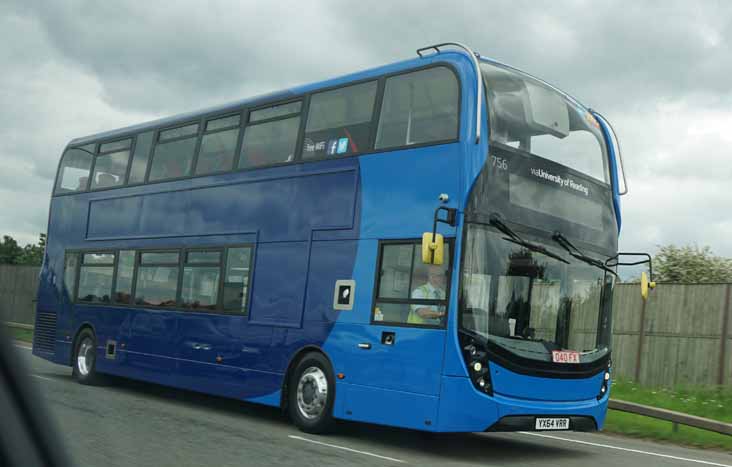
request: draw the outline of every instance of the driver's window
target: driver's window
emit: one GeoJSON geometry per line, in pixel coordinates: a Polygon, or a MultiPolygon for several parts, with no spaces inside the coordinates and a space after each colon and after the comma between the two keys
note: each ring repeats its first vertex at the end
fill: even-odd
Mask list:
{"type": "Polygon", "coordinates": [[[386,324],[398,324],[422,326],[444,326],[449,293],[450,243],[445,244],[445,263],[441,265],[424,265],[421,260],[420,244],[414,240],[409,242],[387,243],[381,244],[379,262],[379,272],[376,285],[376,298],[371,321],[386,324]]]}

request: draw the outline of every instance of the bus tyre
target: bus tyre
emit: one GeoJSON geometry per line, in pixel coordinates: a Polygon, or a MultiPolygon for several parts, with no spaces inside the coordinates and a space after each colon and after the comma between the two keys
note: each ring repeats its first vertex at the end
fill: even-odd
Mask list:
{"type": "Polygon", "coordinates": [[[73,376],[80,384],[93,385],[99,383],[100,378],[96,371],[96,339],[94,333],[89,329],[84,329],[79,334],[75,345],[72,364],[73,368],[73,376]]]}
{"type": "Polygon", "coordinates": [[[305,355],[298,363],[294,369],[288,390],[288,407],[290,416],[296,426],[302,431],[315,434],[324,433],[333,427],[334,421],[332,414],[335,394],[335,384],[332,370],[329,362],[323,354],[313,352],[305,355]]]}

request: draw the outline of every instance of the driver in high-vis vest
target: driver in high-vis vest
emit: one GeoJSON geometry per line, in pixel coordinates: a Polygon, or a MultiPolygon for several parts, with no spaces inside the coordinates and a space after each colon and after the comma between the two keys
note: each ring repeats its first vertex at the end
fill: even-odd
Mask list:
{"type": "MultiPolygon", "coordinates": [[[[438,300],[444,300],[446,296],[445,288],[446,282],[446,273],[440,266],[434,265],[429,265],[427,270],[428,274],[426,283],[416,288],[412,291],[411,298],[415,299],[438,300]]],[[[442,319],[445,315],[444,306],[415,304],[410,307],[407,323],[415,324],[440,325],[442,319]]]]}

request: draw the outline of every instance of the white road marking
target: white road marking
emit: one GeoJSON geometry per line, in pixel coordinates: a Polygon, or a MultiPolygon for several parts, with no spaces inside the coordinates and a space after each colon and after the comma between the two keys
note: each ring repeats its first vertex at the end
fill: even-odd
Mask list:
{"type": "Polygon", "coordinates": [[[31,376],[37,378],[49,381],[56,381],[55,379],[46,377],[44,376],[33,374],[31,374],[31,376]]]}
{"type": "Polygon", "coordinates": [[[699,460],[652,452],[604,444],[572,439],[570,439],[549,435],[530,432],[519,432],[526,435],[565,441],[581,444],[618,450],[622,451],[648,455],[653,456],[695,463],[720,467],[732,467],[732,465],[717,463],[709,461],[699,460]]]}
{"type": "Polygon", "coordinates": [[[324,446],[360,454],[369,456],[381,459],[399,463],[407,463],[402,460],[380,455],[364,451],[362,451],[346,447],[322,442],[313,440],[298,436],[288,435],[289,438],[324,446]]]}
{"type": "Polygon", "coordinates": [[[32,350],[32,347],[27,346],[23,345],[13,344],[14,347],[26,350],[32,350]]]}

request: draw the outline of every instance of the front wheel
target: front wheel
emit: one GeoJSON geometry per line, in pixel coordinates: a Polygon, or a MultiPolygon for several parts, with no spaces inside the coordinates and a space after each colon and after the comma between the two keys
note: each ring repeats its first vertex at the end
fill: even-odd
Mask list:
{"type": "Polygon", "coordinates": [[[289,385],[288,404],[290,417],[298,428],[304,432],[317,434],[327,432],[335,424],[332,416],[335,392],[333,373],[329,363],[325,356],[319,353],[309,353],[297,365],[292,374],[292,378],[289,385]]]}
{"type": "Polygon", "coordinates": [[[79,383],[90,385],[97,384],[100,378],[96,371],[96,339],[94,333],[89,329],[85,329],[79,334],[74,351],[73,366],[73,376],[79,383]]]}

